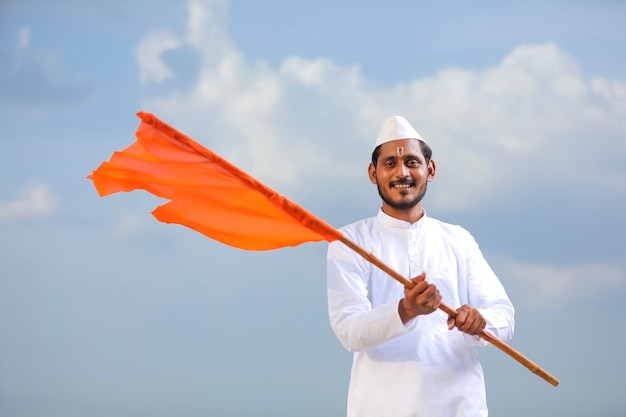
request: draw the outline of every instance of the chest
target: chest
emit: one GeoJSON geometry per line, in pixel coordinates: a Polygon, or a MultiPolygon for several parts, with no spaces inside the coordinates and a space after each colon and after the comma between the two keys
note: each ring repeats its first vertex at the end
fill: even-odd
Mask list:
{"type": "MultiPolygon", "coordinates": [[[[458,304],[465,303],[467,298],[466,271],[466,262],[463,256],[463,250],[453,241],[446,236],[422,231],[401,230],[393,233],[388,233],[375,240],[371,252],[389,266],[404,276],[410,279],[425,271],[427,281],[436,285],[447,303],[458,304]]],[[[374,306],[387,303],[402,298],[404,294],[403,286],[377,267],[370,265],[368,279],[369,292],[368,297],[374,306]]]]}

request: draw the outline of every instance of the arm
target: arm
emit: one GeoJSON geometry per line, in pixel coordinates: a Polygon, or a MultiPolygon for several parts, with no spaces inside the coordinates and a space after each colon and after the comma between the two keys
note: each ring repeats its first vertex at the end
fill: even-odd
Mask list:
{"type": "Polygon", "coordinates": [[[360,257],[340,242],[329,243],[327,262],[328,301],[330,323],[337,337],[346,349],[353,352],[362,351],[386,342],[406,333],[415,327],[418,319],[415,319],[413,306],[409,304],[402,314],[406,314],[404,318],[409,320],[404,324],[400,311],[400,304],[404,294],[404,289],[402,285],[384,276],[385,288],[377,288],[378,292],[386,291],[384,299],[389,301],[373,306],[371,301],[370,286],[374,266],[360,257]]]}
{"type": "Polygon", "coordinates": [[[457,309],[458,315],[456,319],[449,319],[448,323],[450,328],[455,327],[466,334],[466,341],[479,345],[487,345],[485,341],[474,336],[484,329],[499,339],[506,342],[512,338],[514,331],[514,308],[503,286],[487,262],[474,239],[470,236],[466,254],[466,266],[467,288],[469,305],[464,305],[457,309]]]}

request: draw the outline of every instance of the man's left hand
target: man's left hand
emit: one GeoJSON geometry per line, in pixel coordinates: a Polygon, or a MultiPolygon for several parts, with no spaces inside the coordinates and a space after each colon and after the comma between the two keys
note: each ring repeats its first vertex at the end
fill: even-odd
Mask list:
{"type": "Polygon", "coordinates": [[[457,318],[448,317],[448,327],[450,331],[455,327],[460,331],[470,335],[478,336],[486,326],[486,321],[478,310],[468,305],[464,305],[457,309],[457,318]]]}

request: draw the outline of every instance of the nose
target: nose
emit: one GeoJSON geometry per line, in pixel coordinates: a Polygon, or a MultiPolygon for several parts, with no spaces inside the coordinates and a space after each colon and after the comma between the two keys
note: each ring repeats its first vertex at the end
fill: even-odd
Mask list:
{"type": "Polygon", "coordinates": [[[398,164],[397,167],[395,174],[397,177],[402,178],[406,178],[409,174],[410,170],[404,165],[406,164],[398,164]]]}

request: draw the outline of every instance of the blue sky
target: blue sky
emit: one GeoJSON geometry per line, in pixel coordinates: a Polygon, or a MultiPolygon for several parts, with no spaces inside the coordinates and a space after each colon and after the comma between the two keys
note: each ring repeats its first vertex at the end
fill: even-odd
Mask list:
{"type": "Polygon", "coordinates": [[[325,242],[267,252],[249,252],[227,247],[182,227],[158,223],[149,213],[161,201],[141,192],[99,198],[86,176],[113,152],[132,144],[140,110],[152,112],[336,227],[376,213],[380,202],[365,173],[371,149],[382,120],[392,114],[405,115],[432,146],[439,170],[424,202],[429,215],[464,226],[473,233],[516,306],[516,335],[510,344],[562,380],[555,389],[495,348],[482,349],[491,414],[518,417],[530,415],[622,416],[626,408],[619,378],[626,372],[625,341],[618,325],[626,319],[623,297],[626,289],[626,61],[626,1],[439,2],[401,1],[144,1],[21,0],[0,3],[0,311],[0,415],[14,417],[65,416],[342,416],[352,355],[344,351],[328,326],[325,293],[325,242]]]}

